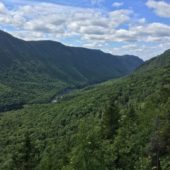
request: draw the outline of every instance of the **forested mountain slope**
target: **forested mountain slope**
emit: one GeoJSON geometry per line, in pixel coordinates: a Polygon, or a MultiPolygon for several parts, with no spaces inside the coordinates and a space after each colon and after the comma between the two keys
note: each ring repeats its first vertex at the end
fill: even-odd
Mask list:
{"type": "Polygon", "coordinates": [[[141,67],[137,69],[139,70],[143,71],[141,72],[147,71],[158,68],[159,69],[160,67],[164,67],[168,65],[169,65],[169,59],[170,61],[169,57],[170,53],[170,49],[168,50],[167,50],[162,54],[149,60],[144,63],[145,64],[140,66],[142,67],[138,66],[141,67]]]}
{"type": "Polygon", "coordinates": [[[27,106],[21,110],[3,113],[0,118],[0,169],[4,170],[19,169],[26,170],[30,169],[47,170],[135,170],[149,170],[153,169],[162,170],[170,170],[170,164],[170,94],[170,52],[168,51],[143,65],[132,74],[126,77],[106,82],[96,86],[90,86],[84,89],[65,96],[58,104],[43,104],[27,106]]]}
{"type": "Polygon", "coordinates": [[[125,75],[131,72],[144,62],[136,56],[114,56],[110,54],[104,53],[101,51],[75,47],[69,47],[53,41],[24,41],[16,38],[7,33],[0,31],[0,110],[8,110],[6,109],[17,107],[25,103],[39,103],[48,101],[62,89],[70,87],[78,87],[99,82],[125,75]]]}

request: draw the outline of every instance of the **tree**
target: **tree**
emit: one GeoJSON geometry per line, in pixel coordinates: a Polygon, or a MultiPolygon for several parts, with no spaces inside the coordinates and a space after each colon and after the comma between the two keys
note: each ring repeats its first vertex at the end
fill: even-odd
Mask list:
{"type": "Polygon", "coordinates": [[[103,157],[102,144],[100,132],[101,132],[100,127],[90,120],[84,120],[86,121],[81,121],[76,138],[75,137],[76,144],[72,151],[70,158],[70,165],[65,168],[65,169],[84,170],[104,170],[106,169],[103,157]]]}
{"type": "Polygon", "coordinates": [[[160,136],[159,132],[160,124],[160,118],[158,117],[156,117],[155,124],[155,128],[156,126],[155,132],[151,139],[151,149],[150,147],[151,155],[151,166],[153,170],[161,170],[160,159],[161,146],[160,143],[160,136]]]}
{"type": "Polygon", "coordinates": [[[38,154],[31,140],[29,133],[26,132],[22,143],[19,147],[19,149],[15,151],[15,152],[12,157],[13,163],[13,168],[19,170],[31,170],[35,168],[36,164],[37,163],[35,158],[35,154],[38,154]]]}
{"type": "Polygon", "coordinates": [[[113,138],[115,134],[117,129],[119,126],[119,122],[118,122],[120,117],[118,107],[116,105],[114,100],[111,100],[107,105],[104,112],[102,120],[102,126],[103,136],[105,139],[109,139],[113,138]]]}
{"type": "Polygon", "coordinates": [[[161,102],[166,102],[170,96],[169,97],[170,91],[170,63],[165,67],[164,68],[164,69],[161,82],[160,94],[161,96],[161,102]]]}

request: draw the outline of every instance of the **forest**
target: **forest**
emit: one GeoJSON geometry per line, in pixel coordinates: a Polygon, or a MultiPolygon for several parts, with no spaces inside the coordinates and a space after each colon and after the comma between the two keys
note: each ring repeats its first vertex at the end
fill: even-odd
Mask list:
{"type": "MultiPolygon", "coordinates": [[[[170,168],[170,73],[170,50],[166,50],[163,54],[152,59],[144,63],[132,73],[123,77],[111,80],[95,85],[91,85],[64,95],[62,99],[57,103],[41,103],[24,104],[21,109],[0,113],[0,169],[3,170],[169,170],[170,168]]],[[[11,90],[1,85],[0,91],[9,91],[11,90]]]]}

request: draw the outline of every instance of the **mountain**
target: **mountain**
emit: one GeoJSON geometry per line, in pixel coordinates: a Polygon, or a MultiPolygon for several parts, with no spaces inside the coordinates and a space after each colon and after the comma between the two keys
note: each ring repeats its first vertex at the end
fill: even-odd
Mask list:
{"type": "Polygon", "coordinates": [[[160,56],[155,57],[150,60],[146,61],[144,65],[141,65],[141,69],[138,70],[145,71],[149,71],[156,68],[164,67],[168,65],[169,65],[170,60],[169,57],[170,53],[170,49],[168,50],[167,50],[162,54],[158,55],[160,56]]]}
{"type": "Polygon", "coordinates": [[[170,94],[170,51],[168,50],[163,54],[148,61],[141,66],[130,75],[122,78],[111,80],[100,84],[87,87],[81,90],[78,90],[64,96],[58,103],[29,105],[20,110],[3,113],[0,117],[0,169],[10,170],[11,169],[24,169],[49,170],[53,169],[64,170],[93,170],[97,169],[104,170],[140,170],[138,169],[147,170],[155,169],[162,170],[169,170],[170,164],[170,94]]]}
{"type": "Polygon", "coordinates": [[[5,110],[23,105],[25,103],[40,103],[49,101],[59,92],[66,88],[73,88],[104,81],[110,79],[123,76],[128,74],[138,67],[138,66],[144,62],[139,58],[135,56],[115,56],[101,51],[75,47],[69,47],[57,42],[51,41],[24,41],[14,37],[7,33],[0,31],[0,110],[5,110]]]}

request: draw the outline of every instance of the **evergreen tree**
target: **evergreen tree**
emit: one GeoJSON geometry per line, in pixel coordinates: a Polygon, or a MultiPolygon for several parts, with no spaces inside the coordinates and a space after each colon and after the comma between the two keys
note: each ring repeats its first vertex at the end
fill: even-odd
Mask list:
{"type": "Polygon", "coordinates": [[[17,170],[31,170],[35,168],[36,164],[37,163],[35,158],[35,154],[38,154],[31,140],[30,135],[26,132],[22,143],[23,143],[19,149],[14,153],[12,157],[13,163],[13,168],[17,170]]]}
{"type": "Polygon", "coordinates": [[[71,155],[70,161],[70,165],[66,168],[65,169],[84,170],[106,170],[103,154],[102,147],[100,132],[101,131],[99,126],[92,124],[95,122],[86,120],[87,121],[82,121],[80,124],[78,133],[76,136],[76,145],[73,149],[71,155]]]}
{"type": "Polygon", "coordinates": [[[151,155],[151,166],[153,170],[161,170],[160,158],[161,156],[161,145],[160,130],[160,117],[157,116],[155,120],[155,131],[153,135],[152,134],[151,142],[151,146],[150,150],[151,154],[150,157],[151,155]]]}
{"type": "Polygon", "coordinates": [[[165,67],[164,68],[163,74],[162,77],[163,77],[161,83],[160,93],[161,97],[161,102],[166,102],[170,97],[169,93],[170,95],[170,63],[167,63],[169,64],[165,67]]]}
{"type": "Polygon", "coordinates": [[[119,114],[118,107],[116,105],[114,100],[111,100],[109,104],[106,107],[103,115],[102,122],[102,128],[103,136],[105,139],[109,139],[113,138],[119,125],[118,121],[119,121],[120,116],[119,114]]]}

